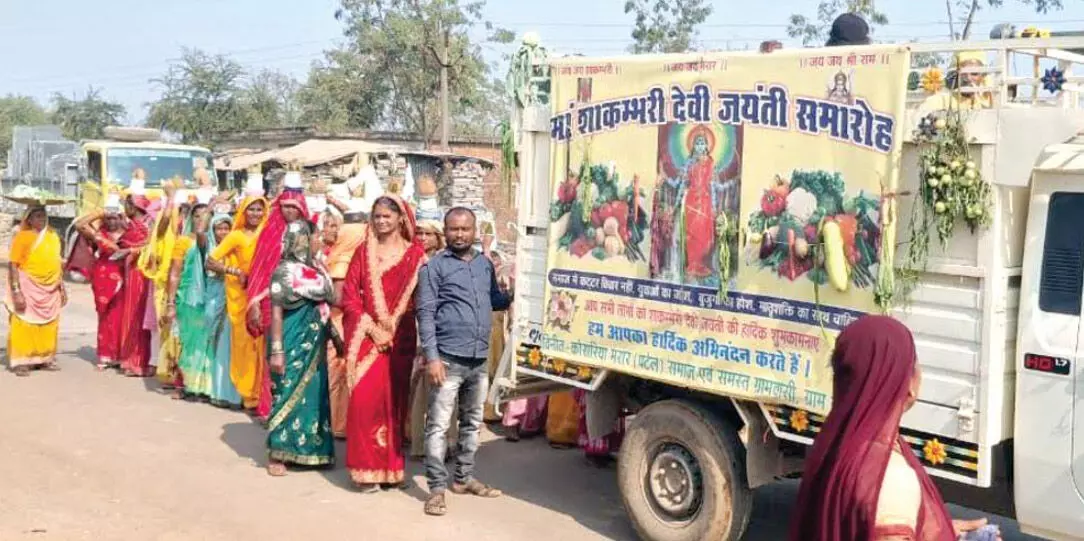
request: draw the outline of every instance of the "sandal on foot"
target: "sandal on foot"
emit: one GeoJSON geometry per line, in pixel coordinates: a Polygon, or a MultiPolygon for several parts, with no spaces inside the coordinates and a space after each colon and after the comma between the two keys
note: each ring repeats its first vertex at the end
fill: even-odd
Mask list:
{"type": "Polygon", "coordinates": [[[41,368],[41,370],[53,372],[59,371],[62,369],[54,362],[43,365],[41,368]]]}
{"type": "Polygon", "coordinates": [[[520,441],[521,437],[518,427],[509,427],[507,432],[505,436],[505,439],[510,442],[516,442],[520,441]]]}
{"type": "Polygon", "coordinates": [[[20,377],[29,377],[31,372],[25,367],[17,367],[12,370],[15,376],[20,377]]]}
{"type": "Polygon", "coordinates": [[[467,494],[485,498],[497,498],[502,496],[503,492],[498,489],[491,487],[480,482],[475,479],[473,479],[465,484],[453,484],[450,490],[454,493],[462,495],[467,494]]]}
{"type": "Polygon", "coordinates": [[[285,464],[278,462],[273,462],[268,464],[267,471],[270,476],[277,477],[281,477],[286,476],[288,472],[285,464]]]}
{"type": "Polygon", "coordinates": [[[447,509],[444,492],[438,492],[429,496],[424,505],[424,511],[426,515],[433,516],[443,516],[447,513],[447,509]]]}
{"type": "Polygon", "coordinates": [[[381,490],[380,485],[376,484],[357,484],[357,488],[360,493],[365,494],[372,494],[379,493],[381,490]]]}

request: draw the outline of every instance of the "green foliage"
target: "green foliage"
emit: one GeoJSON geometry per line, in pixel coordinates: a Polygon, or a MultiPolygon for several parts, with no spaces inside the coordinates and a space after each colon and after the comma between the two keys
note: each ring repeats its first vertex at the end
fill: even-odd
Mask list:
{"type": "Polygon", "coordinates": [[[147,121],[148,125],[179,134],[184,143],[199,143],[210,142],[213,133],[244,128],[246,116],[242,95],[244,87],[244,70],[239,63],[223,55],[213,55],[194,49],[184,49],[180,62],[170,65],[164,76],[152,80],[161,90],[161,97],[155,102],[151,103],[147,121]]]}
{"type": "Polygon", "coordinates": [[[253,76],[247,86],[241,90],[241,100],[245,116],[244,123],[246,127],[257,128],[288,126],[297,124],[300,114],[297,98],[300,85],[293,77],[274,70],[264,70],[253,76]]]}
{"type": "Polygon", "coordinates": [[[685,52],[693,49],[693,41],[697,35],[697,27],[707,19],[714,10],[711,2],[704,0],[627,0],[624,7],[625,14],[634,14],[634,26],[631,34],[634,42],[629,51],[635,53],[668,53],[685,52]]]}
{"type": "Polygon", "coordinates": [[[47,123],[47,113],[32,97],[10,94],[0,98],[0,163],[6,163],[8,153],[11,147],[14,127],[25,125],[38,125],[47,123]]]}
{"type": "Polygon", "coordinates": [[[358,66],[358,74],[365,83],[366,91],[381,96],[379,118],[382,126],[419,134],[432,139],[441,124],[439,95],[441,66],[447,63],[449,75],[450,108],[457,130],[493,136],[505,114],[503,93],[490,76],[490,68],[483,60],[480,47],[470,40],[469,31],[480,26],[489,31],[491,41],[510,42],[513,34],[484,22],[482,15],[483,1],[435,0],[342,0],[335,17],[343,23],[347,43],[340,51],[364,60],[358,66]],[[450,47],[446,60],[442,56],[445,36],[450,47]]]}
{"type": "Polygon", "coordinates": [[[126,113],[125,107],[118,103],[107,101],[101,98],[101,89],[90,87],[85,95],[81,98],[76,97],[68,98],[56,92],[52,98],[52,110],[50,114],[50,122],[61,127],[66,138],[76,141],[84,139],[99,138],[103,136],[103,129],[108,126],[122,124],[126,113]]]}

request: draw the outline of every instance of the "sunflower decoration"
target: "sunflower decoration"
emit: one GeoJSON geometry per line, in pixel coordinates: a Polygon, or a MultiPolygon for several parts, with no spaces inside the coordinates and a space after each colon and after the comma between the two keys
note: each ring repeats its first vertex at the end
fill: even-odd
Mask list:
{"type": "Polygon", "coordinates": [[[921,88],[931,95],[938,92],[944,88],[945,80],[944,75],[940,68],[936,67],[931,67],[924,72],[921,77],[921,88]]]}
{"type": "Polygon", "coordinates": [[[792,411],[789,418],[789,426],[799,433],[804,433],[809,427],[809,420],[807,412],[803,410],[796,410],[792,411]]]}
{"type": "Polygon", "coordinates": [[[591,378],[592,374],[591,368],[586,366],[580,366],[577,370],[577,378],[581,380],[588,380],[591,378]]]}
{"type": "Polygon", "coordinates": [[[538,348],[530,348],[527,354],[527,361],[529,365],[533,368],[537,369],[541,364],[542,358],[542,354],[538,348]]]}
{"type": "Polygon", "coordinates": [[[947,458],[947,451],[944,445],[938,439],[934,438],[934,439],[927,441],[923,448],[924,456],[927,462],[936,466],[944,463],[947,458]]]}
{"type": "Polygon", "coordinates": [[[1056,67],[1052,67],[1047,69],[1041,79],[1044,89],[1051,93],[1057,93],[1061,91],[1066,81],[1064,71],[1060,70],[1056,67]]]}
{"type": "Polygon", "coordinates": [[[567,363],[563,360],[559,359],[552,359],[552,365],[556,375],[563,375],[567,367],[567,363]]]}

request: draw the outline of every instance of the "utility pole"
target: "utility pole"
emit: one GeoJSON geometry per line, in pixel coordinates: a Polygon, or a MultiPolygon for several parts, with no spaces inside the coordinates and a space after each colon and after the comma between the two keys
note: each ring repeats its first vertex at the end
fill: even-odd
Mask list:
{"type": "Polygon", "coordinates": [[[444,26],[443,21],[438,21],[438,33],[443,42],[440,58],[441,69],[440,78],[441,125],[441,147],[444,152],[450,151],[449,141],[450,133],[450,105],[449,86],[450,38],[450,30],[444,26]]]}

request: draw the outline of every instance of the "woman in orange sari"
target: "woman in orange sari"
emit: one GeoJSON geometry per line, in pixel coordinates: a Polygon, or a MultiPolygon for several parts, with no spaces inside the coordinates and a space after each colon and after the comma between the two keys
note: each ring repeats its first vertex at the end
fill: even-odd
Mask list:
{"type": "Polygon", "coordinates": [[[232,230],[209,254],[206,266],[208,270],[225,277],[227,311],[230,322],[230,378],[241,397],[246,409],[255,410],[258,404],[263,363],[264,341],[253,337],[245,328],[245,316],[248,304],[245,288],[258,236],[264,222],[267,203],[263,197],[250,192],[240,204],[236,212],[232,230]]]}
{"type": "MultiPolygon", "coordinates": [[[[341,215],[329,211],[322,214],[321,225],[327,267],[331,278],[337,287],[345,279],[353,255],[357,248],[365,240],[366,228],[364,224],[344,224],[341,215]]],[[[346,438],[346,412],[350,394],[346,379],[346,358],[339,355],[334,348],[329,346],[328,351],[328,366],[331,409],[331,424],[332,434],[338,438],[346,438]]],[[[341,307],[333,306],[331,310],[331,321],[339,336],[343,336],[343,313],[341,307]]]]}
{"type": "Polygon", "coordinates": [[[347,349],[347,382],[351,390],[347,416],[347,465],[353,481],[367,492],[401,485],[405,478],[405,463],[402,446],[412,366],[417,346],[413,299],[419,269],[425,259],[424,247],[415,239],[415,225],[413,211],[399,197],[386,195],[378,198],[373,205],[367,238],[356,250],[342,286],[342,296],[347,349]]]}
{"type": "Polygon", "coordinates": [[[10,297],[4,300],[10,315],[8,345],[9,367],[17,376],[26,377],[31,367],[43,367],[49,370],[57,370],[55,358],[58,340],[59,314],[61,308],[68,300],[62,277],[61,241],[57,233],[49,227],[45,206],[34,205],[27,210],[19,229],[12,239],[9,262],[9,279],[10,297]]]}

